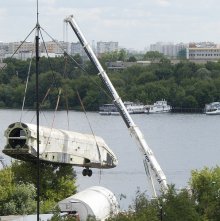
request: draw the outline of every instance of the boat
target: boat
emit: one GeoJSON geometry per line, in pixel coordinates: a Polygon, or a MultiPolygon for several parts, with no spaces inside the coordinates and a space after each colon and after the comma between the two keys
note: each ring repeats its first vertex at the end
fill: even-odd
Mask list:
{"type": "MultiPolygon", "coordinates": [[[[131,114],[140,114],[145,113],[145,105],[144,105],[140,103],[136,103],[128,101],[125,101],[124,104],[126,108],[130,115],[131,114]]],[[[103,105],[99,107],[99,113],[102,115],[119,115],[119,113],[117,107],[113,104],[103,104],[103,105]]]]}
{"type": "Polygon", "coordinates": [[[213,102],[209,104],[206,104],[205,109],[205,114],[208,115],[220,115],[220,102],[213,102]]]}
{"type": "Polygon", "coordinates": [[[171,111],[171,106],[167,104],[167,101],[165,100],[159,100],[161,101],[157,101],[152,105],[150,105],[146,107],[145,113],[166,113],[171,111]]]}
{"type": "Polygon", "coordinates": [[[142,103],[137,103],[126,101],[125,100],[124,104],[126,108],[130,114],[141,114],[145,112],[145,105],[141,104],[142,103]]]}
{"type": "Polygon", "coordinates": [[[115,105],[113,104],[103,104],[103,105],[99,107],[99,114],[104,115],[119,115],[119,113],[115,105]]]}

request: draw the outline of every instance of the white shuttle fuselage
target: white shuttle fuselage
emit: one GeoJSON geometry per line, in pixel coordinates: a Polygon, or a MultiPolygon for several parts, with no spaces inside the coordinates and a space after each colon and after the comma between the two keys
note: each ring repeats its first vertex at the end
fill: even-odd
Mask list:
{"type": "MultiPolygon", "coordinates": [[[[40,125],[39,130],[39,156],[40,160],[45,161],[56,163],[67,164],[71,164],[75,166],[90,168],[112,168],[116,166],[118,162],[116,157],[112,150],[108,147],[104,140],[100,137],[92,135],[58,129],[44,127],[40,125]]],[[[37,159],[37,126],[33,124],[21,123],[22,122],[17,122],[9,125],[5,132],[5,136],[7,140],[7,142],[4,148],[3,153],[14,158],[26,161],[33,161],[37,159]]],[[[85,175],[92,175],[90,174],[82,174],[85,175]]]]}

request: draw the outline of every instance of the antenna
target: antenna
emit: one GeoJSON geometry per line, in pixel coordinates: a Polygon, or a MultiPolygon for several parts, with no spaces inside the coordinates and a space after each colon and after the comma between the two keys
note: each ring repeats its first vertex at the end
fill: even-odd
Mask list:
{"type": "Polygon", "coordinates": [[[37,24],[39,24],[39,7],[38,0],[37,1],[37,24]]]}
{"type": "Polygon", "coordinates": [[[40,219],[39,215],[40,213],[40,168],[39,151],[39,32],[40,28],[39,21],[38,0],[37,1],[37,16],[36,33],[35,41],[36,47],[36,89],[35,87],[36,93],[36,110],[37,136],[37,221],[41,220],[40,219]]]}

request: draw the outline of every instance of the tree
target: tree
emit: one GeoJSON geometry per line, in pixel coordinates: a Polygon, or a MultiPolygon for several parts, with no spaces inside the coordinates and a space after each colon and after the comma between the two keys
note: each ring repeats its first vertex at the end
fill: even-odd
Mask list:
{"type": "Polygon", "coordinates": [[[23,182],[18,182],[20,183],[15,182],[14,178],[14,174],[11,169],[11,167],[7,167],[1,170],[0,171],[0,215],[24,214],[29,214],[34,212],[36,207],[35,197],[36,195],[36,190],[33,184],[29,183],[24,184],[23,182]]]}
{"type": "Polygon", "coordinates": [[[165,57],[163,54],[157,51],[148,51],[144,56],[144,60],[150,60],[153,64],[155,61],[159,61],[158,62],[163,58],[165,57]]]}
{"type": "Polygon", "coordinates": [[[121,49],[118,53],[118,60],[121,61],[125,61],[127,56],[127,54],[125,50],[123,49],[121,49]]]}
{"type": "Polygon", "coordinates": [[[212,96],[216,93],[216,89],[214,84],[213,81],[202,80],[198,80],[194,85],[195,89],[193,93],[193,95],[197,101],[200,108],[205,106],[205,104],[215,101],[211,99],[214,97],[212,96]]]}
{"type": "Polygon", "coordinates": [[[158,209],[159,209],[157,202],[156,203],[153,199],[152,201],[147,199],[146,194],[138,189],[137,189],[135,198],[133,202],[128,211],[123,213],[123,212],[118,214],[117,216],[109,218],[107,221],[130,221],[128,220],[135,221],[159,221],[159,213],[158,209]]]}
{"type": "Polygon", "coordinates": [[[190,183],[192,190],[193,197],[194,197],[197,203],[197,207],[196,205],[198,211],[202,217],[206,218],[206,220],[219,221],[220,219],[220,167],[216,166],[216,167],[210,169],[206,167],[200,171],[196,170],[192,171],[190,183]]]}
{"type": "Polygon", "coordinates": [[[196,205],[194,200],[187,189],[183,189],[178,192],[175,189],[175,185],[170,185],[172,186],[169,186],[168,192],[161,197],[160,201],[161,207],[162,205],[163,219],[165,221],[177,221],[175,220],[182,221],[199,221],[200,219],[199,215],[196,210],[196,205]]]}
{"type": "MultiPolygon", "coordinates": [[[[143,58],[153,62],[152,64],[141,66],[137,64],[119,71],[109,72],[109,76],[113,84],[123,99],[134,101],[137,100],[144,103],[149,101],[153,102],[158,99],[166,99],[174,107],[190,108],[194,107],[203,108],[206,103],[217,101],[220,99],[220,62],[209,62],[206,64],[197,64],[187,61],[183,61],[174,65],[161,53],[153,51],[148,51],[143,58]]],[[[40,101],[46,98],[40,108],[54,109],[58,100],[59,88],[62,91],[59,106],[60,109],[65,109],[67,106],[72,109],[79,109],[80,103],[76,91],[78,91],[84,103],[86,110],[97,110],[99,105],[110,100],[102,91],[106,88],[100,85],[100,81],[97,76],[98,72],[96,67],[90,62],[85,62],[85,67],[81,68],[77,65],[67,56],[52,58],[48,59],[44,57],[40,58],[39,93],[39,97],[40,101]]],[[[24,95],[25,83],[29,61],[20,61],[16,59],[5,59],[8,65],[7,68],[0,72],[0,107],[6,107],[17,108],[21,107],[24,95]]],[[[30,74],[31,74],[27,90],[25,104],[24,108],[34,108],[36,104],[35,99],[35,69],[33,60],[30,74]]],[[[107,61],[111,61],[126,60],[127,55],[125,51],[121,50],[105,54],[100,60],[104,68],[107,61]]],[[[78,63],[82,64],[81,58],[78,56],[73,57],[78,63]]],[[[135,57],[131,56],[130,59],[135,61],[135,57]]]]}
{"type": "Polygon", "coordinates": [[[199,77],[197,78],[204,79],[210,79],[211,73],[212,72],[205,68],[201,68],[197,70],[195,74],[199,77]]]}
{"type": "Polygon", "coordinates": [[[8,200],[4,203],[3,208],[3,213],[6,214],[10,215],[13,214],[30,214],[34,212],[36,208],[36,203],[35,199],[36,193],[36,189],[33,184],[28,184],[30,183],[24,184],[25,183],[14,184],[13,190],[8,200]]]}
{"type": "Polygon", "coordinates": [[[128,59],[128,62],[136,62],[137,61],[136,57],[132,55],[132,57],[131,55],[128,59]]]}
{"type": "MultiPolygon", "coordinates": [[[[47,212],[51,210],[55,205],[59,201],[69,196],[74,194],[76,192],[75,179],[75,174],[73,170],[71,165],[59,164],[53,164],[41,162],[40,165],[40,191],[41,193],[40,198],[42,202],[41,207],[41,212],[47,212]]],[[[14,175],[14,182],[18,183],[21,182],[25,184],[29,183],[34,184],[35,188],[37,185],[36,181],[37,173],[37,168],[35,163],[29,162],[21,162],[15,161],[12,165],[12,171],[14,175]]]]}
{"type": "Polygon", "coordinates": [[[198,104],[196,100],[194,99],[196,98],[191,95],[187,95],[189,96],[184,97],[183,102],[182,104],[184,108],[197,108],[198,106],[198,104]]]}

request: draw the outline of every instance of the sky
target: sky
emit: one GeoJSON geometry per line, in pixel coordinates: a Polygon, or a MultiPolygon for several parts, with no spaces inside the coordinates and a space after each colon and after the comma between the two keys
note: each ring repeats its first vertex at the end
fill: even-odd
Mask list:
{"type": "MultiPolygon", "coordinates": [[[[188,43],[192,42],[211,41],[216,43],[220,42],[220,0],[129,0],[39,0],[39,23],[42,28],[42,31],[44,40],[50,40],[47,36],[46,32],[55,39],[62,41],[67,39],[70,43],[78,41],[70,27],[67,28],[63,21],[68,16],[73,14],[78,24],[85,36],[88,42],[107,41],[118,41],[120,47],[124,47],[129,49],[142,50],[149,47],[149,45],[158,42],[188,43]]],[[[23,41],[33,29],[36,25],[37,0],[0,0],[0,41],[5,42],[23,41]]],[[[35,32],[27,39],[33,42],[35,32]]]]}

